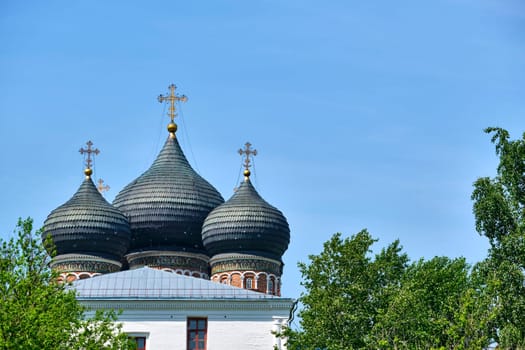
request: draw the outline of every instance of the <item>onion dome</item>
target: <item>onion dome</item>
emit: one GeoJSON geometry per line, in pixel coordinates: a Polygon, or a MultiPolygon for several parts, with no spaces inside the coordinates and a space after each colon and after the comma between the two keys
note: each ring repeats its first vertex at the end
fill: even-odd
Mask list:
{"type": "Polygon", "coordinates": [[[204,221],[202,233],[204,246],[211,255],[230,253],[240,253],[267,257],[280,261],[289,244],[290,238],[290,230],[286,219],[280,211],[265,201],[256,191],[249,179],[250,171],[245,169],[245,180],[230,199],[213,210],[204,221]]]}
{"type": "Polygon", "coordinates": [[[211,210],[225,201],[215,188],[193,170],[183,153],[175,135],[176,128],[174,123],[170,123],[167,128],[170,134],[163,148],[150,168],[124,188],[116,197],[113,204],[125,214],[129,220],[132,233],[131,251],[152,250],[194,250],[203,251],[201,233],[202,223],[211,210]]]}
{"type": "Polygon", "coordinates": [[[86,178],[71,199],[51,212],[44,223],[43,240],[50,236],[54,244],[57,256],[69,254],[97,256],[119,262],[129,247],[131,236],[129,224],[126,218],[121,212],[106,201],[95,186],[90,176],[92,172],[89,168],[85,170],[86,178]]]}

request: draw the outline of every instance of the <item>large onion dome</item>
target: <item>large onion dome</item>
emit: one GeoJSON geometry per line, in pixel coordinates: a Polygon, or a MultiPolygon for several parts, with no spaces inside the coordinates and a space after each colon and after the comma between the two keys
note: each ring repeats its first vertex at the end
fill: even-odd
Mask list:
{"type": "Polygon", "coordinates": [[[106,201],[96,188],[88,173],[88,175],[71,199],[51,212],[45,221],[42,237],[44,242],[50,235],[58,258],[65,255],[90,256],[99,257],[115,261],[120,265],[120,261],[130,245],[131,235],[128,221],[122,213],[106,201]]]}
{"type": "Polygon", "coordinates": [[[130,223],[132,234],[131,252],[149,250],[182,251],[203,251],[201,233],[202,223],[210,211],[225,201],[215,188],[193,170],[183,153],[172,129],[163,148],[150,168],[124,188],[116,197],[113,204],[126,215],[130,223]]]}
{"type": "Polygon", "coordinates": [[[211,255],[231,253],[253,254],[259,256],[265,256],[280,261],[289,244],[290,238],[290,230],[286,219],[280,211],[265,201],[257,192],[247,176],[244,181],[230,199],[213,210],[204,221],[202,233],[204,246],[211,255]]]}

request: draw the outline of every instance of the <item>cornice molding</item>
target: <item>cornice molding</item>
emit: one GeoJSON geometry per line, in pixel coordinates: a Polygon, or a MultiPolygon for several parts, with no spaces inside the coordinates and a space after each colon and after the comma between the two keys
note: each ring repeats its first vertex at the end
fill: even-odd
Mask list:
{"type": "Polygon", "coordinates": [[[78,297],[79,302],[94,309],[107,309],[138,310],[161,310],[180,311],[184,310],[203,311],[282,311],[289,312],[294,300],[290,298],[265,298],[248,300],[230,299],[222,299],[206,300],[194,299],[190,300],[174,299],[160,299],[156,300],[140,299],[135,300],[121,299],[84,298],[78,297]]]}

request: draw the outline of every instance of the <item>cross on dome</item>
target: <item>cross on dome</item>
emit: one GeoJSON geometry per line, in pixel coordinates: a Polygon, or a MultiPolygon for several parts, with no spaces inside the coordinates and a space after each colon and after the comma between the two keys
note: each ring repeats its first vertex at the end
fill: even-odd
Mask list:
{"type": "Polygon", "coordinates": [[[109,185],[104,185],[104,180],[100,178],[98,181],[98,183],[97,188],[100,193],[103,193],[109,191],[110,187],[109,185]]]}
{"type": "Polygon", "coordinates": [[[90,177],[92,173],[92,169],[91,166],[92,162],[91,155],[93,154],[94,156],[99,154],[100,150],[96,148],[92,148],[93,144],[91,140],[90,139],[87,143],[86,141],[87,149],[81,148],[79,151],[81,155],[87,154],[87,158],[85,161],[86,168],[84,171],[86,177],[90,177]]]}
{"type": "Polygon", "coordinates": [[[246,142],[245,144],[245,148],[243,150],[242,148],[238,150],[238,152],[241,156],[242,158],[243,154],[245,156],[244,163],[245,171],[244,169],[245,180],[248,180],[251,173],[249,169],[251,166],[250,160],[251,156],[252,158],[257,155],[257,150],[255,149],[251,149],[252,144],[250,142],[246,142]]]}
{"type": "Polygon", "coordinates": [[[170,134],[174,134],[177,129],[177,125],[174,122],[174,118],[177,116],[175,103],[179,101],[185,102],[189,99],[184,95],[179,95],[181,96],[175,94],[176,87],[173,83],[169,86],[170,94],[168,95],[162,95],[162,94],[158,96],[158,100],[161,104],[166,101],[170,104],[168,114],[171,120],[170,124],[168,126],[168,130],[170,134]]]}

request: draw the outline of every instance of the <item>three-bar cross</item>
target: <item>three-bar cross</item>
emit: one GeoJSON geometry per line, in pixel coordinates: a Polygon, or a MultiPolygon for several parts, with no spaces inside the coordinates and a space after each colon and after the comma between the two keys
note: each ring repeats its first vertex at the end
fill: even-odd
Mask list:
{"type": "Polygon", "coordinates": [[[161,103],[165,101],[167,101],[170,103],[168,115],[170,116],[171,120],[172,123],[177,115],[175,105],[177,101],[185,102],[189,99],[184,95],[179,96],[175,94],[176,87],[173,83],[169,87],[170,91],[170,95],[163,96],[162,94],[158,96],[158,101],[161,103]]]}
{"type": "Polygon", "coordinates": [[[104,185],[104,180],[100,178],[98,181],[98,183],[97,188],[100,193],[103,193],[109,191],[110,187],[109,185],[104,185]]]}
{"type": "Polygon", "coordinates": [[[246,141],[244,151],[243,149],[239,149],[238,152],[241,156],[245,155],[244,164],[245,170],[249,170],[250,164],[250,159],[251,155],[252,157],[257,155],[257,150],[253,149],[252,151],[251,146],[253,145],[249,142],[247,142],[246,141]]]}
{"type": "Polygon", "coordinates": [[[94,149],[92,148],[93,144],[92,141],[89,141],[85,144],[87,145],[87,149],[81,148],[79,151],[82,155],[87,154],[86,167],[87,169],[91,169],[91,162],[92,164],[91,154],[97,155],[101,152],[96,148],[94,149]]]}

